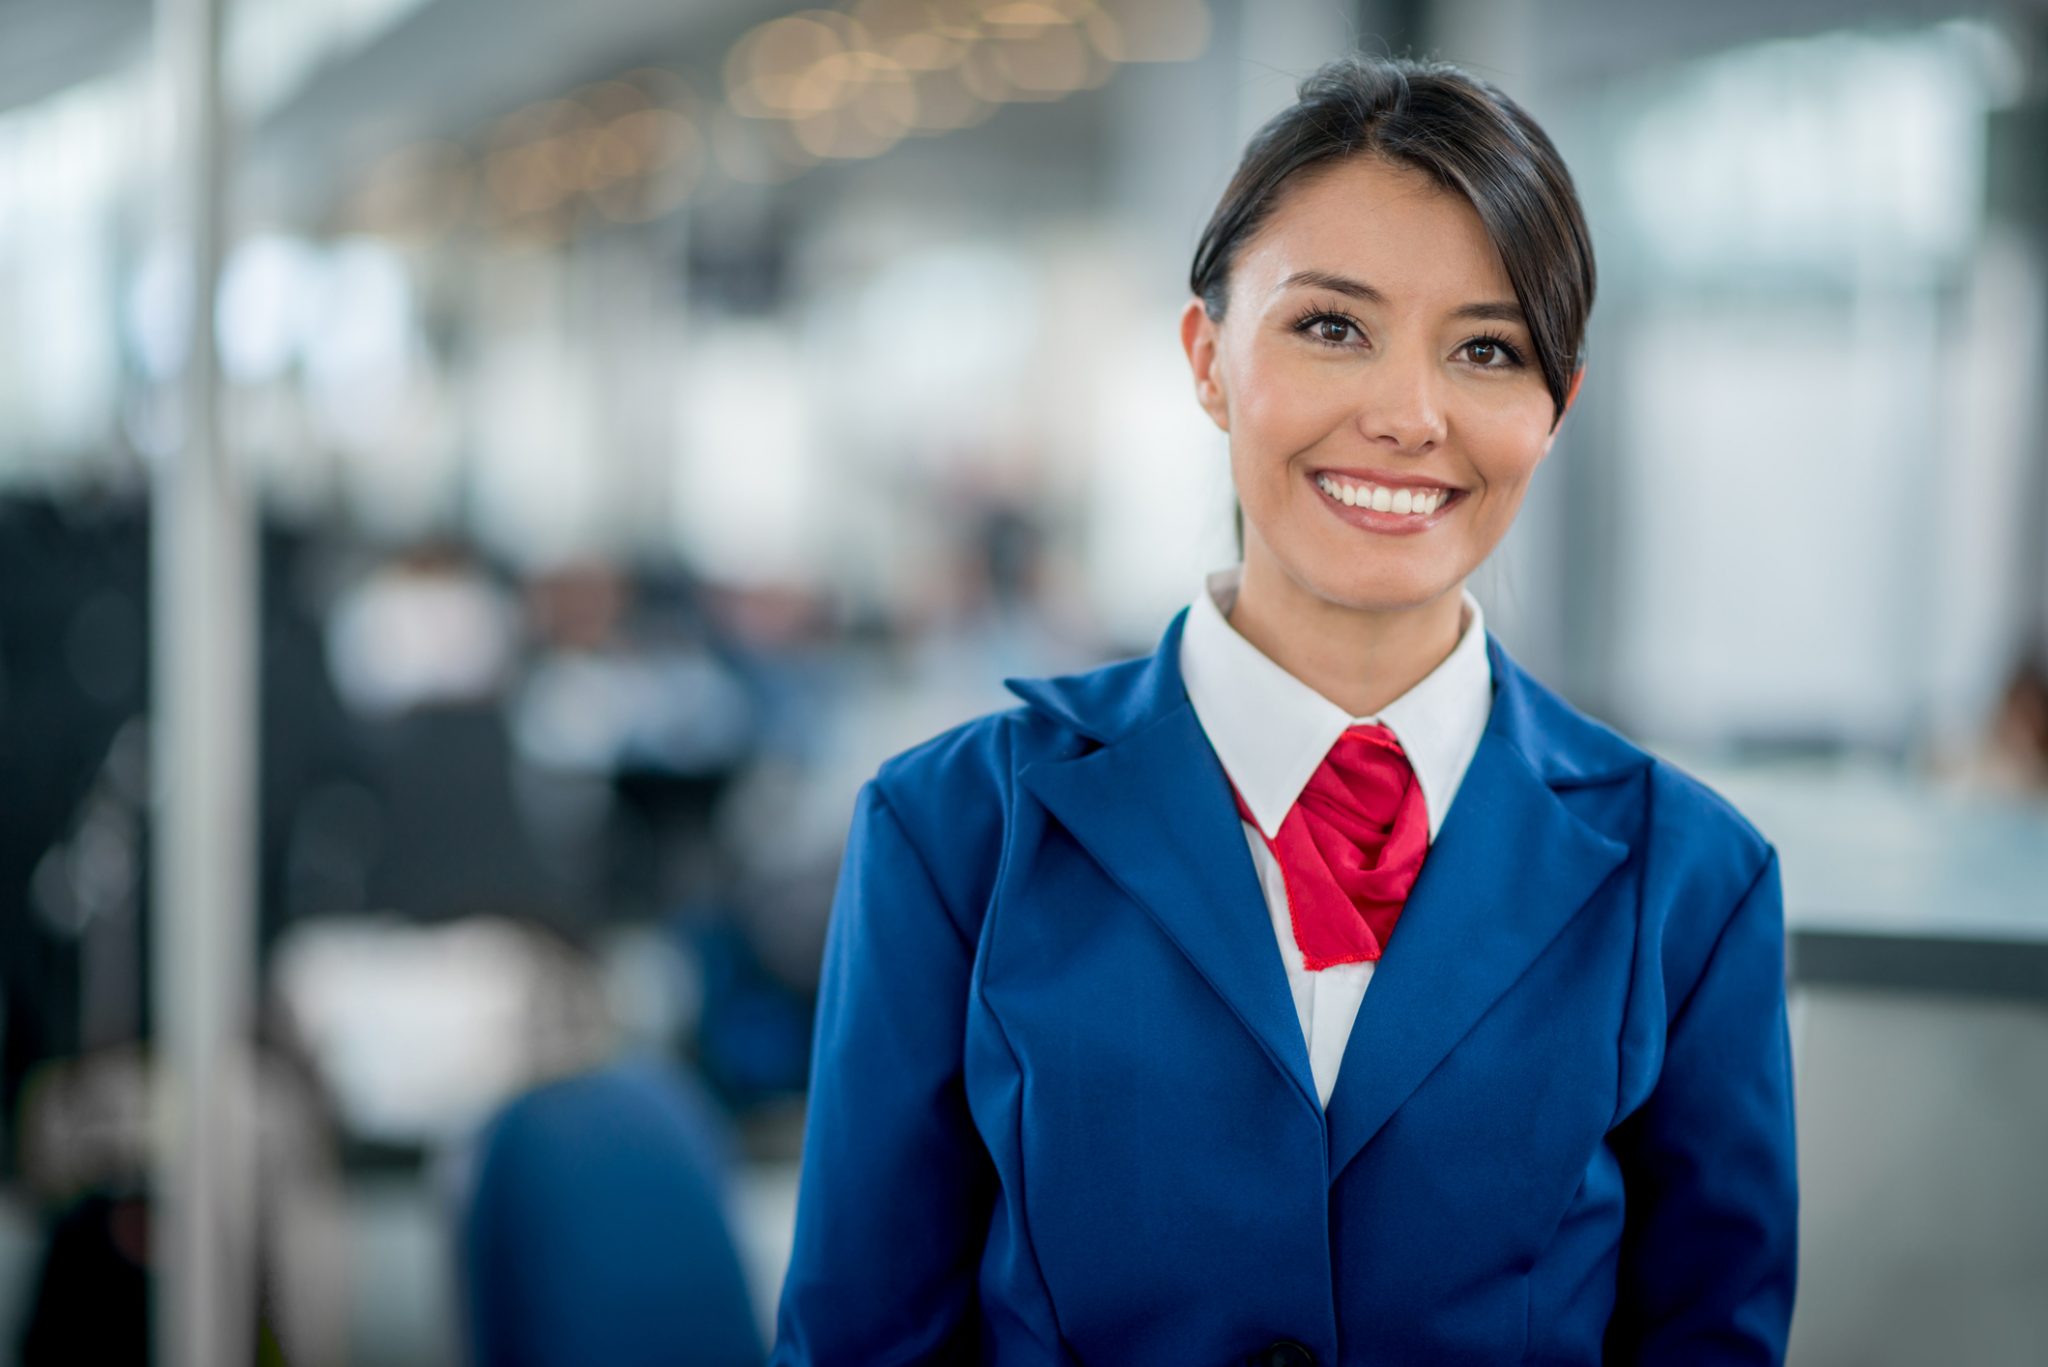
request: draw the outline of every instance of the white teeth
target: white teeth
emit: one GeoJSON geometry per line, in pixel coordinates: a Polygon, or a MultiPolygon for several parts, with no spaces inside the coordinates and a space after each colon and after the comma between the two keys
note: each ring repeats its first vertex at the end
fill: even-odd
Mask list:
{"type": "Polygon", "coordinates": [[[1426,516],[1435,512],[1449,496],[1450,491],[1443,489],[1392,488],[1341,481],[1329,476],[1320,476],[1317,480],[1318,487],[1331,498],[1348,506],[1365,507],[1398,515],[1426,516]]]}

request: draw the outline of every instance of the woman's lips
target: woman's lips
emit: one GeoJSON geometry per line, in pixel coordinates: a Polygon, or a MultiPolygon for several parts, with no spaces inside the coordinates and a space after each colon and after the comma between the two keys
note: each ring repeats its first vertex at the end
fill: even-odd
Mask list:
{"type": "Polygon", "coordinates": [[[1325,471],[1308,475],[1320,501],[1342,520],[1363,529],[1388,534],[1415,534],[1428,530],[1443,520],[1465,497],[1466,491],[1428,483],[1381,484],[1325,471]],[[1385,511],[1372,506],[1383,489],[1389,506],[1385,511]],[[1426,512],[1393,510],[1420,501],[1426,512]],[[1357,502],[1344,501],[1347,491],[1357,502]]]}

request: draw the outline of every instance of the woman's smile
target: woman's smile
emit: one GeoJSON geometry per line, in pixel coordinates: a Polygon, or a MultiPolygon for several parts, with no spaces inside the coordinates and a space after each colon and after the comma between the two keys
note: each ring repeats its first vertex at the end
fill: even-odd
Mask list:
{"type": "Polygon", "coordinates": [[[1366,474],[1317,469],[1308,476],[1331,513],[1350,525],[1378,534],[1418,534],[1438,525],[1465,496],[1465,490],[1432,481],[1374,473],[1366,474]]]}

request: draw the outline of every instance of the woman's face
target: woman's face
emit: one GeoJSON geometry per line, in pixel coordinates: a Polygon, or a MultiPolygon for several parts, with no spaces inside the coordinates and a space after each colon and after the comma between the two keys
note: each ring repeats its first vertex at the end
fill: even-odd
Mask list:
{"type": "Polygon", "coordinates": [[[1287,187],[1269,219],[1242,245],[1231,269],[1228,308],[1220,324],[1192,300],[1182,319],[1182,335],[1203,407],[1229,435],[1232,475],[1245,517],[1246,583],[1284,584],[1335,605],[1380,613],[1421,607],[1455,591],[1508,531],[1534,471],[1552,445],[1553,405],[1508,276],[1473,207],[1420,172],[1366,155],[1311,172],[1287,187]]]}

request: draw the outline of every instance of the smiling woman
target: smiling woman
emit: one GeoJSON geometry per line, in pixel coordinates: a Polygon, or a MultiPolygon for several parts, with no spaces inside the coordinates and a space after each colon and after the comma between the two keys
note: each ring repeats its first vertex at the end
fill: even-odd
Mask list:
{"type": "Polygon", "coordinates": [[[1465,580],[1504,537],[1578,390],[1594,262],[1570,177],[1543,132],[1500,91],[1445,66],[1347,58],[1320,70],[1254,139],[1198,247],[1180,331],[1200,405],[1226,434],[1243,520],[1243,563],[1213,573],[1147,657],[1064,678],[1008,680],[1026,705],[962,725],[887,762],[863,791],[839,882],[823,980],[796,1241],[782,1302],[776,1362],[1225,1363],[1778,1363],[1792,1303],[1796,1200],[1779,869],[1773,845],[1703,784],[1576,710],[1524,671],[1489,632],[1465,580]]]}
{"type": "Polygon", "coordinates": [[[1232,470],[1243,518],[1244,579],[1232,625],[1295,674],[1356,713],[1370,713],[1417,682],[1460,634],[1459,586],[1502,539],[1584,376],[1580,347],[1596,284],[1590,240],[1567,170],[1547,137],[1514,103],[1451,68],[1355,61],[1334,64],[1303,84],[1300,102],[1255,136],[1196,248],[1181,331],[1203,407],[1231,437],[1232,470]],[[1345,630],[1333,615],[1377,618],[1371,687],[1355,658],[1288,658],[1287,640],[1324,641],[1345,630]],[[1388,645],[1407,663],[1386,668],[1388,645]],[[1419,542],[1387,540],[1429,531],[1419,542]]]}
{"type": "Polygon", "coordinates": [[[1419,170],[1373,156],[1355,156],[1308,174],[1239,249],[1218,316],[1215,287],[1184,310],[1182,332],[1202,405],[1229,435],[1233,478],[1245,517],[1243,582],[1232,624],[1279,663],[1355,713],[1368,714],[1404,692],[1449,652],[1460,631],[1459,587],[1507,531],[1561,418],[1537,362],[1540,350],[1482,222],[1470,202],[1419,170]],[[1361,670],[1356,660],[1295,655],[1288,642],[1330,642],[1325,627],[1364,642],[1355,625],[1369,619],[1380,641],[1401,651],[1404,667],[1361,670]]]}

